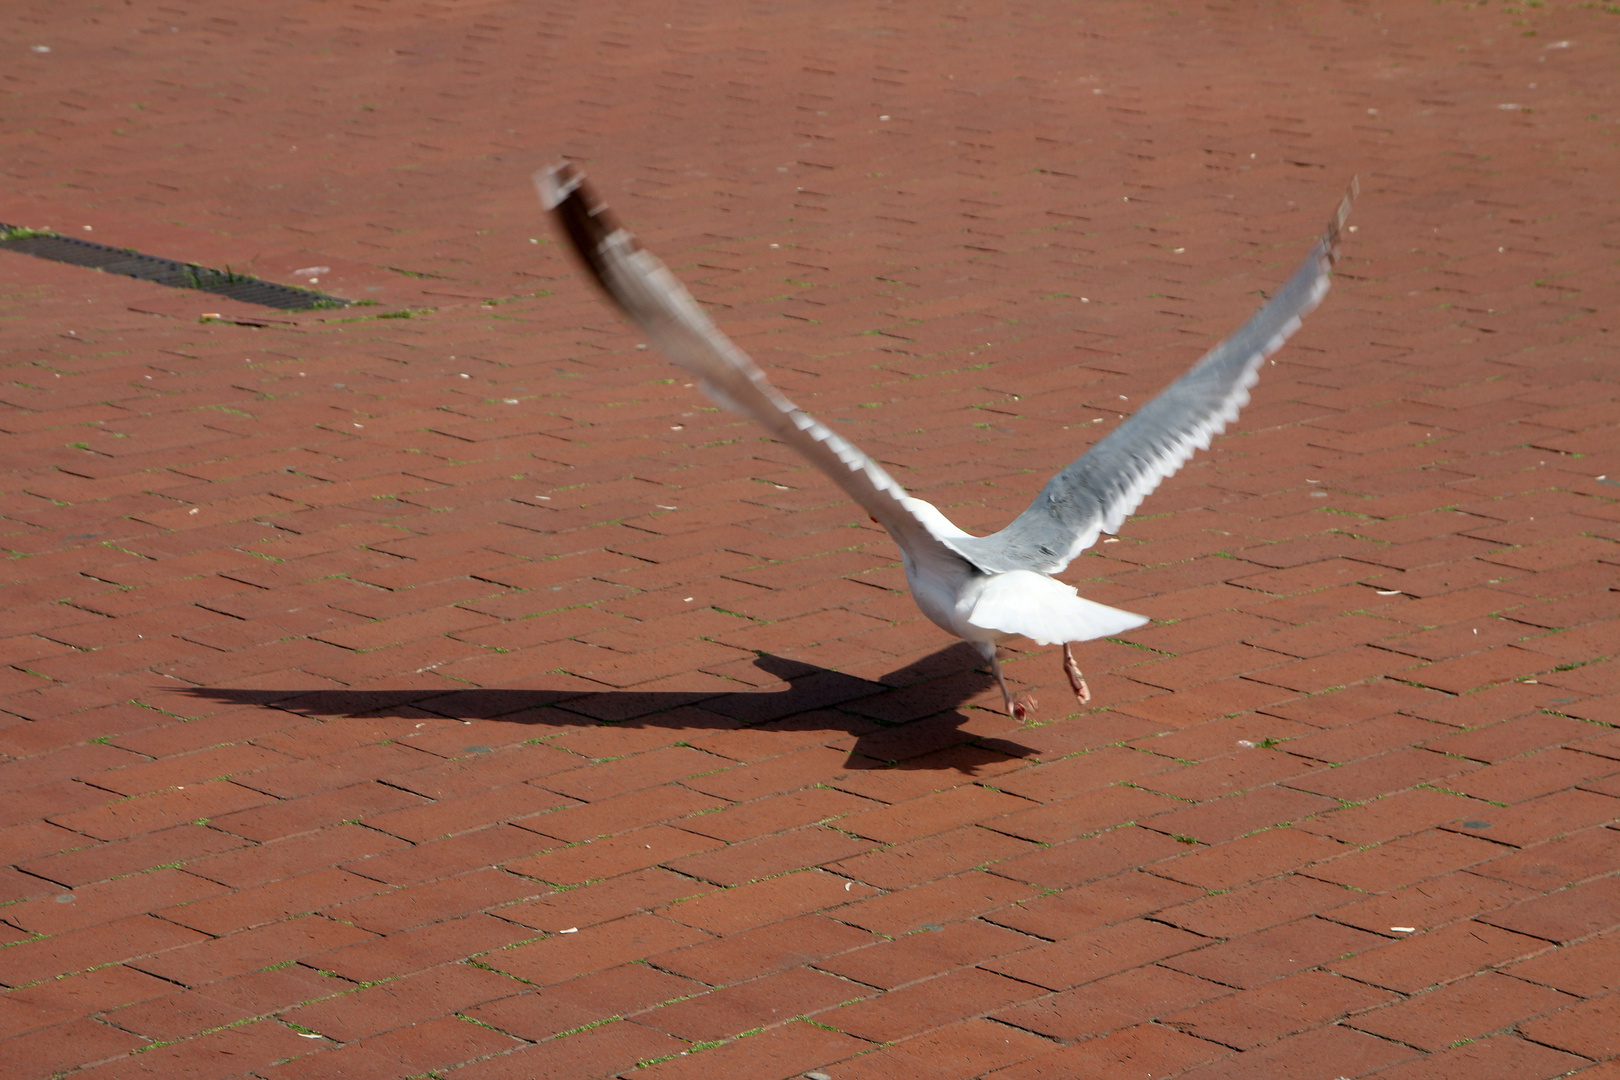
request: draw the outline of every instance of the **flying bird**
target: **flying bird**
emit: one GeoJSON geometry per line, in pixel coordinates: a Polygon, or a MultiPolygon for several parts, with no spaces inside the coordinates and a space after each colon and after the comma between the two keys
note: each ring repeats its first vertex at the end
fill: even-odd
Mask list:
{"type": "Polygon", "coordinates": [[[1148,618],[1085,599],[1054,576],[1105,533],[1116,533],[1145,497],[1239,415],[1265,359],[1279,348],[1326,293],[1343,225],[1356,190],[1353,183],[1325,232],[1275,296],[1181,377],[1049,480],[1028,508],[998,533],[976,538],[956,526],[936,507],[907,493],[875,460],[788,400],[745,353],[720,331],[677,278],[613,217],[574,165],[562,162],[533,175],[538,193],[594,280],[652,344],[697,379],[702,390],[719,405],[750,418],[822,470],[887,531],[900,549],[908,583],[918,607],[936,625],[978,647],[998,682],[1008,713],[1022,721],[1036,702],[1008,691],[997,644],[1015,635],[1062,648],[1063,670],[1080,705],[1091,698],[1071,645],[1140,627],[1148,618]]]}

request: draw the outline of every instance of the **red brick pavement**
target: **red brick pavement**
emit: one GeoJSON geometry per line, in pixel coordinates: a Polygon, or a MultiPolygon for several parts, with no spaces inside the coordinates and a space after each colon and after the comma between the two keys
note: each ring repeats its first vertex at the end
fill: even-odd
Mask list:
{"type": "Polygon", "coordinates": [[[1620,672],[1617,207],[1620,19],[1611,5],[1324,4],[1310,5],[722,3],[20,3],[4,7],[1,220],[318,287],[378,305],[290,316],[0,252],[5,457],[0,872],[0,1056],[8,1076],[588,1078],[1199,1077],[1614,1077],[1620,959],[1620,672]],[[987,679],[905,596],[895,549],[811,469],[701,399],[603,307],[552,243],[526,174],[563,153],[583,160],[624,215],[790,392],[971,528],[1000,524],[1056,468],[1233,326],[1297,259],[1353,173],[1364,187],[1336,290],[1265,375],[1239,425],[1070,573],[1087,595],[1152,615],[1152,626],[1081,650],[1097,700],[1070,715],[1052,650],[1027,650],[1009,668],[1044,700],[1034,727],[1000,717],[987,679]]]}

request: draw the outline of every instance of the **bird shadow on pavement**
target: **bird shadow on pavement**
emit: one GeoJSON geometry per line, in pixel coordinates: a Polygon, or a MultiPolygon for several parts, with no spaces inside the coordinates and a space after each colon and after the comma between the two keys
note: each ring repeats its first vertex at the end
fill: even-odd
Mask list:
{"type": "Polygon", "coordinates": [[[966,772],[999,759],[1033,756],[1037,751],[1016,741],[1017,725],[999,714],[962,707],[996,685],[992,676],[979,668],[981,658],[975,649],[959,642],[871,680],[783,657],[760,653],[753,665],[781,682],[774,686],[736,692],[549,689],[545,688],[277,689],[185,688],[182,694],[219,703],[262,706],[323,719],[367,717],[435,717],[563,728],[599,723],[621,728],[823,730],[853,735],[849,767],[954,768],[966,772]],[[972,721],[985,735],[963,728],[972,721]]]}

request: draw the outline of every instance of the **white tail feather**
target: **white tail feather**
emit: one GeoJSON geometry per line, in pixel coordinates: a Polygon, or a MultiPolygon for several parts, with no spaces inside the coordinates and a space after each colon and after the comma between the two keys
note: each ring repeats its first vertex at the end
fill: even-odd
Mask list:
{"type": "Polygon", "coordinates": [[[1014,570],[989,577],[968,618],[969,624],[982,629],[1024,636],[1041,645],[1075,642],[1110,636],[1141,626],[1150,620],[1146,617],[1097,603],[1079,596],[1073,587],[1033,571],[1014,570]]]}

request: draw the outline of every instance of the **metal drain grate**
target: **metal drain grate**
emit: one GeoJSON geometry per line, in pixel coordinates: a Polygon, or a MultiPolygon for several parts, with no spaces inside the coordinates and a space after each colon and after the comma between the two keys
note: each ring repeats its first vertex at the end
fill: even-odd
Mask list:
{"type": "Polygon", "coordinates": [[[174,287],[204,291],[247,303],[283,310],[295,310],[347,306],[351,301],[309,290],[264,281],[227,270],[223,271],[66,237],[0,224],[0,250],[7,250],[174,287]]]}

